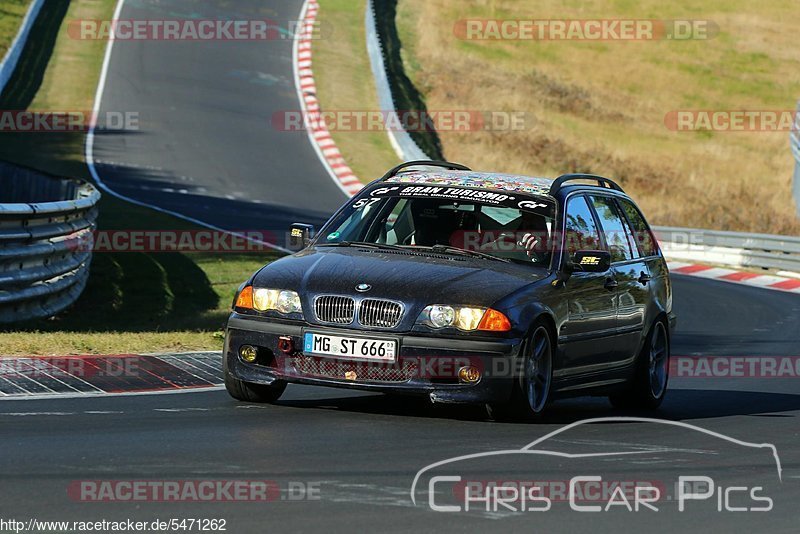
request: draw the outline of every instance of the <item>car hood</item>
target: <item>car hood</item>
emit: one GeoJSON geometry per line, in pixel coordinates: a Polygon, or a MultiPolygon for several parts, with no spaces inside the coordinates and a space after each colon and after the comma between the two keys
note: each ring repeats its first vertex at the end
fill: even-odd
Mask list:
{"type": "Polygon", "coordinates": [[[254,286],[299,291],[305,309],[309,310],[315,296],[323,294],[349,295],[356,297],[388,299],[403,302],[407,310],[406,318],[412,315],[414,319],[424,307],[431,304],[447,304],[489,307],[504,297],[545,277],[548,271],[523,265],[448,255],[430,255],[411,252],[362,249],[354,247],[342,248],[312,248],[269,264],[255,275],[253,281],[254,286]],[[363,294],[355,290],[358,284],[369,284],[372,288],[363,294]]]}

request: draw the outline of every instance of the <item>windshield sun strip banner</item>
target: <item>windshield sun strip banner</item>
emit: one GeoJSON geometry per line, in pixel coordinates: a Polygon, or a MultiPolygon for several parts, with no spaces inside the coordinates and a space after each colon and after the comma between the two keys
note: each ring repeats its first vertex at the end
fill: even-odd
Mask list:
{"type": "MultiPolygon", "coordinates": [[[[375,188],[369,192],[369,198],[374,199],[397,197],[404,198],[437,199],[458,202],[472,202],[492,206],[496,206],[533,211],[554,207],[554,203],[550,198],[526,194],[521,194],[503,191],[492,191],[470,188],[445,186],[407,185],[394,185],[375,188]]],[[[354,209],[368,204],[369,199],[364,198],[357,200],[353,205],[354,209]]]]}

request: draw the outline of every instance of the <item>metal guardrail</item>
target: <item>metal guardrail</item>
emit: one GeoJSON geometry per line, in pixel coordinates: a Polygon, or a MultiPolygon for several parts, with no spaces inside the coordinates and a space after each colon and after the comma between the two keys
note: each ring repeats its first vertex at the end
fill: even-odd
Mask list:
{"type": "MultiPolygon", "coordinates": [[[[403,124],[397,116],[397,110],[393,100],[392,94],[383,56],[381,42],[376,25],[376,19],[373,0],[368,0],[366,7],[365,21],[366,35],[366,44],[378,96],[381,111],[389,115],[394,114],[394,117],[387,117],[387,123],[403,124]]],[[[401,128],[397,131],[391,128],[387,130],[391,144],[399,158],[404,161],[426,160],[431,158],[417,145],[408,132],[401,128]]]]}
{"type": "Polygon", "coordinates": [[[752,234],[722,231],[669,227],[654,227],[655,235],[661,243],[664,253],[669,259],[678,260],[701,261],[729,266],[800,273],[800,237],[783,236],[764,234],[752,234]]]}
{"type": "Polygon", "coordinates": [[[26,169],[0,164],[0,202],[0,223],[0,323],[10,323],[52,316],[73,304],[85,287],[88,278],[98,202],[100,194],[92,185],[75,180],[57,179],[26,169]]]}
{"type": "Polygon", "coordinates": [[[793,130],[790,134],[790,144],[795,160],[795,168],[793,180],[793,192],[798,216],[800,216],[800,100],[797,106],[793,130]]]}
{"type": "Polygon", "coordinates": [[[32,27],[41,9],[44,4],[44,0],[33,0],[22,22],[17,35],[0,63],[0,94],[12,76],[26,43],[32,27]]]}

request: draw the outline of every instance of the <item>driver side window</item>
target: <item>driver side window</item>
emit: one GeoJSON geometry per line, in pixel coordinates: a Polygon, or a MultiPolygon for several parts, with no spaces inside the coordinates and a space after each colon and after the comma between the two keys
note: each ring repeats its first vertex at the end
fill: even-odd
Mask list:
{"type": "Polygon", "coordinates": [[[584,196],[577,196],[570,199],[567,206],[565,218],[565,241],[564,246],[570,258],[579,250],[598,250],[602,249],[602,245],[599,232],[589,204],[584,196]]]}

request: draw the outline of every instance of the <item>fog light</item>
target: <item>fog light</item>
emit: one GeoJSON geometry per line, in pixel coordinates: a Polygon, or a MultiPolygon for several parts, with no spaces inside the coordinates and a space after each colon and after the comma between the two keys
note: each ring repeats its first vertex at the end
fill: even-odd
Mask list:
{"type": "Polygon", "coordinates": [[[255,347],[248,345],[242,345],[239,350],[239,354],[242,360],[248,363],[253,363],[257,360],[258,352],[255,347]]]}
{"type": "Polygon", "coordinates": [[[472,366],[461,367],[458,373],[459,380],[463,383],[477,383],[481,379],[481,375],[480,371],[476,368],[472,366]]]}

